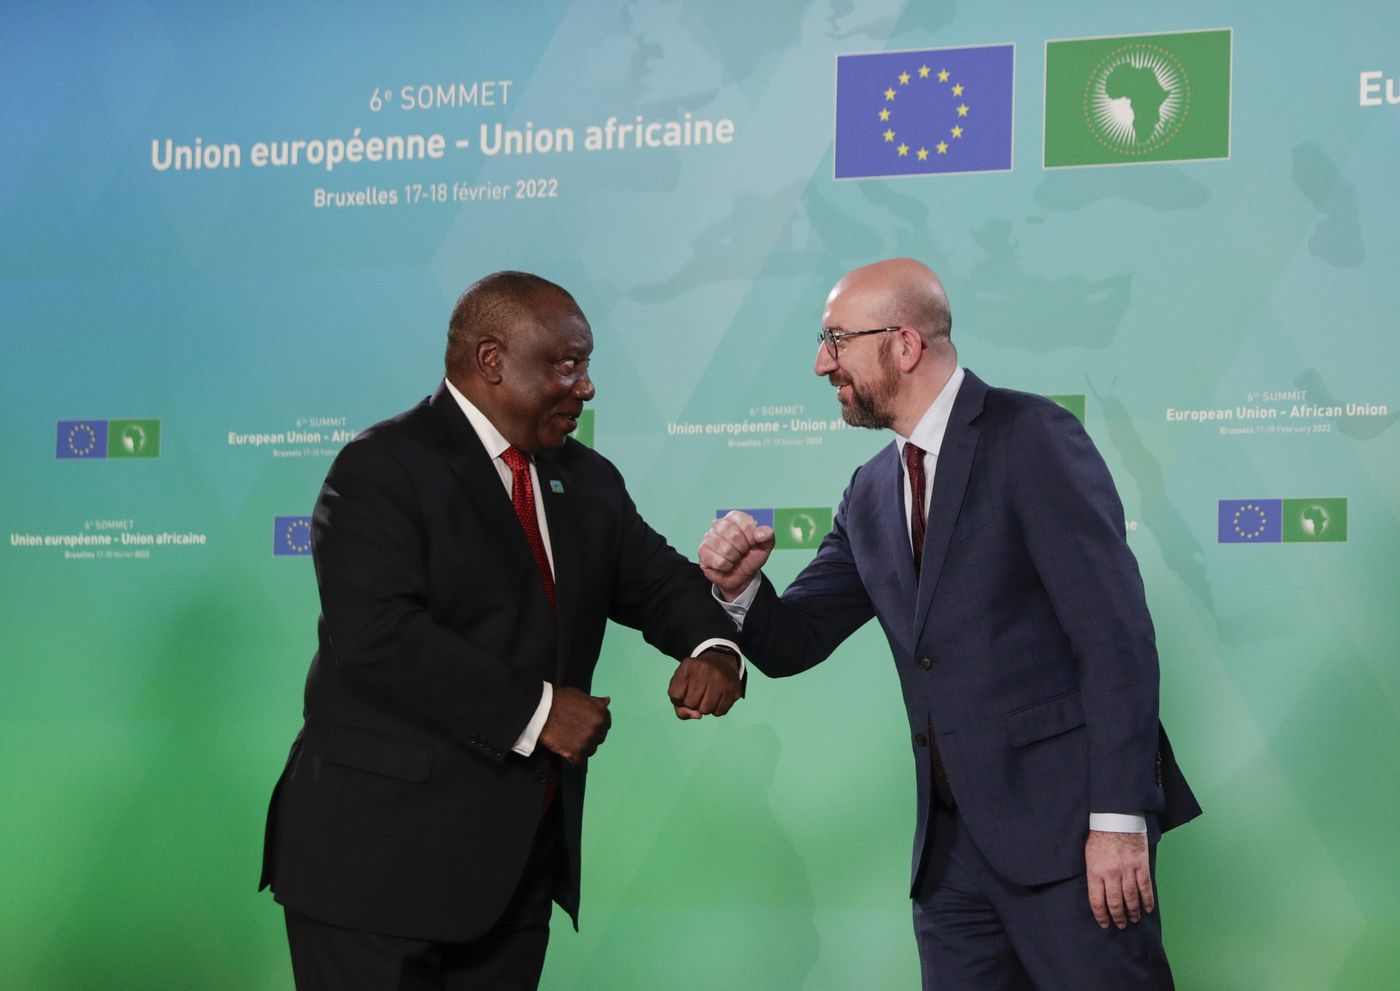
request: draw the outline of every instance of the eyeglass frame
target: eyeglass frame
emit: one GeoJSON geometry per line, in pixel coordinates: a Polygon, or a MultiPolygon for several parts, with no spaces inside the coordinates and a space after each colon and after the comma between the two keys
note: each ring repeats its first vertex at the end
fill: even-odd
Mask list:
{"type": "Polygon", "coordinates": [[[818,335],[819,343],[826,347],[828,355],[835,361],[839,361],[840,357],[839,346],[841,342],[849,338],[882,333],[895,332],[903,329],[900,325],[863,330],[847,331],[838,331],[825,327],[820,330],[818,335]]]}

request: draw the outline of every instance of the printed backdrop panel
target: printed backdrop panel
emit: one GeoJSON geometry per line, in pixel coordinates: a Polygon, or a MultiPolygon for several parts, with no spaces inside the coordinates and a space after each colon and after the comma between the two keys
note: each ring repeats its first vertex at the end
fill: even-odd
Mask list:
{"type": "MultiPolygon", "coordinates": [[[[0,328],[0,437],[9,453],[1,495],[4,677],[0,698],[0,985],[28,988],[285,988],[291,981],[279,911],[256,887],[265,804],[297,727],[317,608],[307,518],[332,457],[359,430],[416,402],[439,382],[447,315],[465,285],[495,268],[533,270],[572,289],[593,324],[597,399],[579,434],[620,466],[644,515],[689,554],[718,510],[748,506],[780,531],[770,573],[781,588],[812,557],[852,470],[889,438],[844,426],[829,384],[811,373],[823,298],[843,271],[883,256],[915,255],[944,277],[962,362],[990,382],[1051,395],[1083,421],[1115,474],[1158,631],[1164,720],[1207,812],[1160,847],[1160,900],[1182,988],[1374,989],[1399,970],[1400,631],[1395,562],[1400,556],[1399,285],[1400,9],[1393,4],[1143,4],[610,2],[342,4],[36,3],[9,3],[0,42],[0,328]]],[[[596,684],[612,696],[615,727],[590,771],[581,934],[557,919],[545,988],[910,988],[919,980],[906,895],[915,785],[905,719],[889,651],[873,626],[802,678],[753,682],[731,717],[680,725],[664,697],[670,667],[628,630],[611,630],[596,684]]]]}

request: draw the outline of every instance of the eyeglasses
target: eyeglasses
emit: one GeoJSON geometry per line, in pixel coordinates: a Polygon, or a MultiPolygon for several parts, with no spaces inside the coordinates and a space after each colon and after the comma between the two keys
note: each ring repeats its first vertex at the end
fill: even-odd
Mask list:
{"type": "Polygon", "coordinates": [[[823,328],[819,333],[819,342],[825,345],[828,353],[833,360],[839,360],[839,354],[841,342],[847,339],[866,335],[886,333],[901,330],[900,326],[890,326],[866,330],[846,331],[837,331],[830,328],[823,328]]]}

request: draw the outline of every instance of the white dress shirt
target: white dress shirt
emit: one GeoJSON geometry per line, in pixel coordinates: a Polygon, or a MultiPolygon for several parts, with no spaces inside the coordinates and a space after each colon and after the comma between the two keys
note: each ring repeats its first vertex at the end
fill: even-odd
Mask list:
{"type": "MultiPolygon", "coordinates": [[[[511,496],[513,485],[513,472],[501,456],[511,445],[484,414],[473,404],[448,380],[444,380],[445,385],[481,441],[504,486],[507,496],[511,496]]],[[[512,747],[512,751],[523,756],[531,756],[552,706],[553,685],[546,680],[542,685],[541,700],[533,716],[512,747]]],[[[529,468],[536,515],[544,548],[552,574],[554,570],[552,549],[539,478],[534,458],[529,457],[529,468]]],[[[712,638],[699,644],[691,654],[695,656],[712,646],[726,646],[738,653],[740,648],[734,642],[720,638],[712,638]]],[[[741,655],[739,662],[741,678],[745,669],[741,655]]]]}

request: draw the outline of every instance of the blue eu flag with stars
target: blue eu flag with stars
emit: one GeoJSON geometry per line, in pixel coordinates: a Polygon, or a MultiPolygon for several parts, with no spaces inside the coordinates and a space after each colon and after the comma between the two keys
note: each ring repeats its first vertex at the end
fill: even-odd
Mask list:
{"type": "Polygon", "coordinates": [[[274,543],[273,552],[275,556],[296,556],[311,555],[311,516],[276,516],[274,523],[274,543]]]}
{"type": "MultiPolygon", "coordinates": [[[[775,510],[771,508],[747,508],[739,510],[754,518],[756,525],[772,527],[775,525],[775,510]]],[[[728,508],[716,509],[715,519],[721,519],[732,510],[728,508]]]]}
{"type": "Polygon", "coordinates": [[[1014,73],[1014,45],[989,46],[837,56],[835,178],[840,179],[1010,170],[1012,166],[1012,132],[1014,73]]]}
{"type": "Polygon", "coordinates": [[[108,421],[104,419],[90,420],[58,421],[57,426],[56,451],[56,459],[106,459],[108,455],[108,421]]]}
{"type": "Polygon", "coordinates": [[[1277,543],[1282,541],[1283,503],[1282,499],[1234,499],[1218,501],[1218,543],[1277,543]]]}

